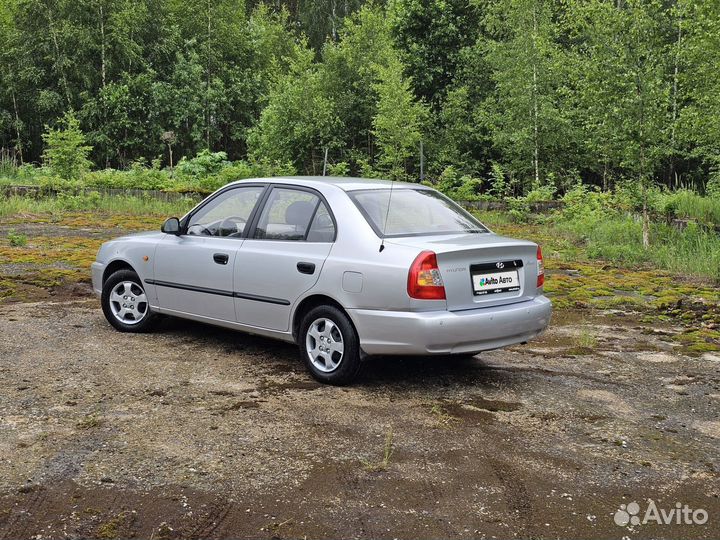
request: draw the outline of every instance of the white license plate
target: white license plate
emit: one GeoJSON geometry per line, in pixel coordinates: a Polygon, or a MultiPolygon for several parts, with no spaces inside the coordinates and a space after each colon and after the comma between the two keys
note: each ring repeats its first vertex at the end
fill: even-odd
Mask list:
{"type": "Polygon", "coordinates": [[[506,292],[516,291],[520,290],[519,275],[517,270],[509,270],[509,271],[475,274],[472,277],[473,287],[475,295],[481,295],[506,292]]]}

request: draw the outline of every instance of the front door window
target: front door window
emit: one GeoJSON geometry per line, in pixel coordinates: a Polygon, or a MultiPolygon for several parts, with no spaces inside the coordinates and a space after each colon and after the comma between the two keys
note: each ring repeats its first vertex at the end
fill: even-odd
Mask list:
{"type": "Polygon", "coordinates": [[[224,192],[213,199],[193,214],[188,224],[187,235],[225,237],[243,237],[250,215],[264,189],[262,186],[250,186],[248,187],[234,188],[224,192]]]}

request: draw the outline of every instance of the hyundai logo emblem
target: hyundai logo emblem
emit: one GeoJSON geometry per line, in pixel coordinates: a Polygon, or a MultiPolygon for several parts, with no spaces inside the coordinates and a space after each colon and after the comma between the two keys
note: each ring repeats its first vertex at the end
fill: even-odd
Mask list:
{"type": "Polygon", "coordinates": [[[500,269],[504,268],[504,264],[503,262],[499,262],[497,263],[496,264],[497,268],[500,269]]]}

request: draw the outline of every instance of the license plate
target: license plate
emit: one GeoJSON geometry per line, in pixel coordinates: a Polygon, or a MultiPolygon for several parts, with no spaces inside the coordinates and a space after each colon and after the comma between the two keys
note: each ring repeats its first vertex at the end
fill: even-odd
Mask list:
{"type": "Polygon", "coordinates": [[[507,262],[479,265],[472,265],[471,271],[473,291],[476,296],[507,292],[520,291],[519,271],[516,269],[522,266],[522,261],[507,261],[507,262]]]}

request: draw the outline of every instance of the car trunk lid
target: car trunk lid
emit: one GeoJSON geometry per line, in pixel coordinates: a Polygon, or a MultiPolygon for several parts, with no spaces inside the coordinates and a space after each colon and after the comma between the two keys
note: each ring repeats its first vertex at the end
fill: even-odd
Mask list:
{"type": "Polygon", "coordinates": [[[455,235],[421,236],[398,238],[393,238],[392,243],[415,247],[419,250],[430,250],[436,253],[438,264],[446,292],[447,310],[456,311],[509,304],[530,300],[538,294],[537,285],[537,244],[527,241],[508,238],[491,233],[468,233],[455,235]]]}

